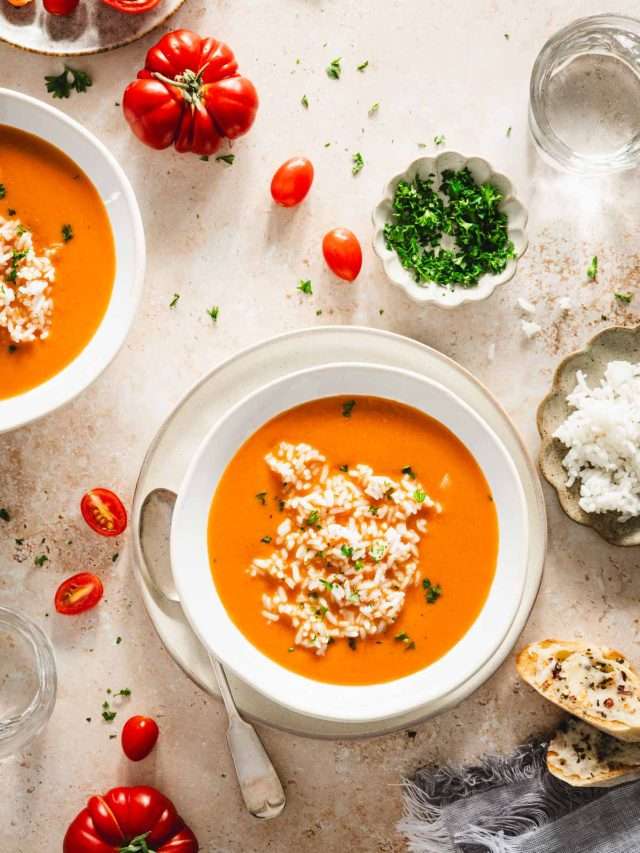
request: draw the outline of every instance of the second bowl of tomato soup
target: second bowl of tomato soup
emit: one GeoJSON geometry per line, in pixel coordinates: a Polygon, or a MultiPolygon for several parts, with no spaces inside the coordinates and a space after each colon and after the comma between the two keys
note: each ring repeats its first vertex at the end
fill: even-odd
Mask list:
{"type": "Polygon", "coordinates": [[[129,183],[111,154],[89,132],[54,108],[20,94],[0,89],[0,431],[11,429],[47,413],[74,397],[96,378],[119,349],[131,323],[141,288],[144,269],[144,239],[139,211],[129,183]]]}
{"type": "Polygon", "coordinates": [[[274,700],[301,713],[337,720],[371,721],[407,711],[453,692],[489,660],[504,638],[518,609],[526,574],[528,528],[522,488],[515,468],[497,437],[467,405],[441,385],[409,372],[376,365],[343,364],[305,370],[283,378],[250,395],[213,427],[194,458],[178,496],[170,534],[173,571],[184,610],[204,645],[242,678],[274,700]]]}

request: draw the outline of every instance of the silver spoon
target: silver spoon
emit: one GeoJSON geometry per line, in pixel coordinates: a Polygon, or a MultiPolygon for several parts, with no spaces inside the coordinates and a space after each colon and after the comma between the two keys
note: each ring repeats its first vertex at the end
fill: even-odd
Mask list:
{"type": "MultiPolygon", "coordinates": [[[[276,817],[283,811],[286,801],[284,790],[273,765],[254,727],[242,718],[235,704],[224,669],[216,658],[210,654],[210,660],[228,716],[227,740],[234,764],[241,792],[248,811],[257,818],[266,820],[276,817]]],[[[140,518],[140,542],[145,574],[157,592],[170,601],[180,602],[172,575],[169,554],[169,534],[172,514],[177,496],[174,492],[163,488],[158,488],[151,491],[142,504],[140,518]]]]}

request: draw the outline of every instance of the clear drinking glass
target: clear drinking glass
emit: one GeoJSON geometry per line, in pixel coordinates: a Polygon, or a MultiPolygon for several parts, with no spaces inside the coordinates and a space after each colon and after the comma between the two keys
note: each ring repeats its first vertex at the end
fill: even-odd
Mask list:
{"type": "Polygon", "coordinates": [[[39,733],[50,717],[55,703],[57,682],[54,654],[50,641],[36,624],[7,608],[0,607],[0,759],[17,752],[39,733]]]}
{"type": "Polygon", "coordinates": [[[555,166],[567,171],[589,174],[607,173],[635,167],[640,160],[640,20],[612,14],[603,14],[577,20],[554,35],[543,47],[534,64],[530,84],[529,124],[533,138],[541,154],[555,166]]]}

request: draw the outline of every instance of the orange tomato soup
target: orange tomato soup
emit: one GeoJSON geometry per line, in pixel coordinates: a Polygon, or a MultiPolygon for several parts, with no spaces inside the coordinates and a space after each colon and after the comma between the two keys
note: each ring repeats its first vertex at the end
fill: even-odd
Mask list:
{"type": "Polygon", "coordinates": [[[498,546],[497,514],[485,477],[470,452],[443,424],[405,405],[374,397],[358,397],[350,417],[341,416],[344,398],[329,398],[306,403],[271,419],[246,441],[228,465],[214,494],[209,516],[208,542],[211,570],[218,593],[232,620],[255,647],[285,668],[318,681],[352,685],[384,682],[414,673],[437,660],[457,643],[476,619],[488,595],[495,572],[498,546]],[[266,536],[275,540],[276,530],[283,518],[277,502],[283,486],[263,460],[281,441],[309,444],[321,451],[334,471],[341,465],[370,465],[376,473],[400,480],[402,467],[410,466],[430,497],[442,505],[442,512],[428,511],[428,531],[422,535],[419,552],[420,577],[440,585],[443,595],[434,603],[428,604],[422,582],[409,588],[399,618],[385,633],[351,644],[342,637],[329,645],[324,657],[299,646],[292,650],[295,630],[285,619],[271,623],[262,614],[262,594],[273,593],[277,583],[268,577],[248,575],[248,569],[255,556],[268,557],[274,546],[260,541],[266,536]],[[396,639],[398,634],[410,637],[416,647],[396,639]],[[264,500],[255,496],[266,491],[264,500]]]}
{"type": "Polygon", "coordinates": [[[115,275],[115,246],[107,213],[95,186],[76,164],[61,151],[38,137],[8,126],[0,125],[0,182],[6,191],[0,202],[0,214],[6,218],[16,217],[33,234],[34,246],[38,254],[55,244],[62,244],[54,257],[56,277],[52,287],[53,309],[50,333],[46,339],[12,346],[7,331],[0,328],[0,399],[5,399],[24,392],[46,381],[66,367],[86,346],[96,331],[108,307],[115,275]],[[74,237],[66,242],[62,240],[62,225],[71,225],[74,237]]]}

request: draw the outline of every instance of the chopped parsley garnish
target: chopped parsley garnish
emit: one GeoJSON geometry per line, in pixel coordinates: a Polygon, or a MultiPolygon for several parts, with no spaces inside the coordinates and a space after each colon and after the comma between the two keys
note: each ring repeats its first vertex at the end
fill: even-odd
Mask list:
{"type": "Polygon", "coordinates": [[[8,208],[8,212],[7,210],[9,216],[15,216],[17,211],[13,208],[8,208]]]}
{"type": "Polygon", "coordinates": [[[510,126],[507,128],[506,135],[509,138],[511,135],[512,131],[512,127],[510,126]]]}
{"type": "Polygon", "coordinates": [[[369,551],[370,555],[375,562],[380,562],[386,554],[387,550],[387,544],[379,539],[373,543],[369,551]]]}
{"type": "Polygon", "coordinates": [[[507,215],[499,209],[503,197],[499,190],[490,183],[477,184],[468,167],[458,171],[444,170],[438,192],[434,187],[434,176],[430,175],[423,179],[418,175],[411,181],[400,181],[396,187],[390,221],[385,225],[384,234],[387,248],[395,251],[404,268],[412,271],[417,282],[432,281],[440,285],[474,287],[483,274],[498,274],[504,270],[509,259],[515,257],[515,249],[509,238],[507,227],[507,215]],[[442,243],[445,234],[449,242],[453,238],[454,246],[446,249],[442,243]]]}
{"type": "Polygon", "coordinates": [[[302,96],[301,101],[302,106],[306,109],[310,108],[309,107],[309,102],[307,97],[306,94],[302,96]]]}
{"type": "Polygon", "coordinates": [[[129,697],[131,694],[131,690],[128,688],[123,688],[112,695],[117,696],[129,697]]]}
{"type": "Polygon", "coordinates": [[[347,640],[350,649],[354,651],[358,650],[357,649],[357,638],[353,637],[348,637],[347,640]]]}
{"type": "Polygon", "coordinates": [[[368,66],[369,62],[370,61],[366,60],[357,66],[357,70],[361,72],[363,72],[368,66]]]}
{"type": "Polygon", "coordinates": [[[307,295],[312,295],[313,293],[312,284],[310,280],[300,280],[297,286],[297,290],[307,295]]]}
{"type": "Polygon", "coordinates": [[[46,88],[47,92],[51,93],[54,98],[64,99],[69,98],[72,92],[82,93],[86,92],[88,88],[92,86],[92,78],[85,72],[65,65],[64,70],[60,75],[49,75],[45,76],[46,88]]]}
{"type": "Polygon", "coordinates": [[[18,251],[14,249],[12,253],[10,268],[9,272],[6,274],[5,279],[8,282],[13,283],[16,281],[18,272],[18,264],[27,256],[27,251],[18,251]]]}
{"type": "Polygon", "coordinates": [[[405,646],[405,650],[412,650],[416,648],[416,644],[415,643],[406,632],[402,631],[396,635],[394,639],[399,642],[402,642],[405,646]]]}
{"type": "Polygon", "coordinates": [[[219,306],[213,306],[209,309],[207,309],[207,314],[209,315],[213,322],[217,322],[219,315],[219,310],[220,312],[219,306]]]}
{"type": "Polygon", "coordinates": [[[306,526],[313,526],[317,524],[319,520],[320,516],[318,510],[312,510],[309,514],[305,520],[306,526]]]}
{"type": "Polygon", "coordinates": [[[261,505],[265,506],[266,505],[267,491],[258,492],[255,496],[258,501],[259,501],[261,505]]]}
{"type": "Polygon", "coordinates": [[[428,604],[434,604],[442,596],[442,589],[440,584],[433,585],[428,578],[423,578],[422,584],[425,594],[425,599],[428,604]]]}
{"type": "Polygon", "coordinates": [[[320,578],[319,580],[320,582],[326,589],[331,590],[334,588],[334,584],[324,579],[320,578]]]}
{"type": "Polygon", "coordinates": [[[16,352],[18,348],[17,345],[13,344],[9,344],[7,348],[10,355],[16,352]]]}
{"type": "Polygon", "coordinates": [[[9,522],[11,517],[9,511],[5,508],[0,508],[0,519],[1,519],[6,522],[9,522]]]}
{"type": "Polygon", "coordinates": [[[0,199],[4,199],[6,196],[6,188],[4,184],[0,183],[0,199]]]}
{"type": "Polygon", "coordinates": [[[117,712],[112,709],[108,701],[106,699],[102,705],[102,717],[104,721],[109,723],[113,721],[117,716],[117,712]]]}
{"type": "Polygon", "coordinates": [[[44,554],[37,556],[34,561],[35,565],[39,567],[43,567],[44,563],[48,561],[48,556],[44,554]]]}
{"type": "Polygon", "coordinates": [[[339,470],[344,473],[348,472],[349,468],[349,466],[345,464],[339,466],[339,470]]]}
{"type": "Polygon", "coordinates": [[[354,408],[356,404],[355,400],[351,399],[346,401],[342,404],[342,416],[346,418],[350,418],[354,408]]]}
{"type": "Polygon", "coordinates": [[[628,304],[632,301],[633,297],[633,293],[629,291],[624,292],[615,292],[614,295],[617,300],[622,303],[628,304]]]}
{"type": "Polygon", "coordinates": [[[295,651],[295,647],[288,647],[287,651],[290,653],[296,652],[295,651]]]}
{"type": "Polygon", "coordinates": [[[593,255],[591,262],[586,271],[587,278],[592,281],[597,280],[598,270],[598,257],[593,255]]]}
{"type": "Polygon", "coordinates": [[[356,560],[354,563],[354,567],[356,571],[361,571],[364,567],[364,562],[361,560],[356,560]]]}
{"type": "Polygon", "coordinates": [[[405,466],[401,469],[402,473],[408,476],[412,479],[416,479],[416,475],[411,466],[407,465],[408,466],[405,466]]]}
{"type": "Polygon", "coordinates": [[[270,535],[266,535],[261,538],[261,543],[267,544],[271,544],[272,540],[272,538],[270,535]]]}
{"type": "Polygon", "coordinates": [[[364,167],[364,160],[362,154],[359,152],[355,152],[352,157],[352,173],[355,177],[364,167]]]}
{"type": "Polygon", "coordinates": [[[377,516],[379,512],[379,507],[370,504],[369,511],[373,516],[377,516]]]}
{"type": "Polygon", "coordinates": [[[438,146],[445,144],[446,140],[445,136],[441,134],[435,136],[433,141],[435,145],[438,146]]]}
{"type": "Polygon", "coordinates": [[[235,154],[227,154],[223,155],[219,155],[214,159],[218,162],[223,162],[230,166],[233,165],[235,158],[235,154]]]}
{"type": "Polygon", "coordinates": [[[61,230],[63,241],[66,243],[73,239],[74,235],[73,229],[70,224],[63,224],[61,230]]]}
{"type": "Polygon", "coordinates": [[[416,489],[413,495],[413,499],[418,503],[423,503],[426,498],[426,493],[421,489],[416,489]]]}
{"type": "Polygon", "coordinates": [[[341,66],[341,58],[337,58],[331,61],[326,70],[327,75],[332,79],[339,79],[341,75],[342,71],[341,66]]]}
{"type": "Polygon", "coordinates": [[[116,645],[118,645],[122,643],[122,638],[121,636],[117,636],[115,641],[116,645]]]}
{"type": "Polygon", "coordinates": [[[112,563],[115,563],[117,560],[119,556],[119,553],[117,552],[112,555],[112,563]]]}
{"type": "Polygon", "coordinates": [[[180,298],[180,294],[176,293],[174,293],[173,297],[169,305],[170,308],[174,308],[177,304],[180,298]]]}
{"type": "Polygon", "coordinates": [[[204,162],[209,162],[209,155],[201,155],[199,159],[204,162]]]}
{"type": "Polygon", "coordinates": [[[340,549],[342,554],[348,559],[351,559],[353,555],[353,548],[344,544],[343,544],[340,549]]]}
{"type": "Polygon", "coordinates": [[[378,112],[380,106],[379,102],[374,102],[371,106],[368,111],[369,116],[373,115],[378,112]]]}

